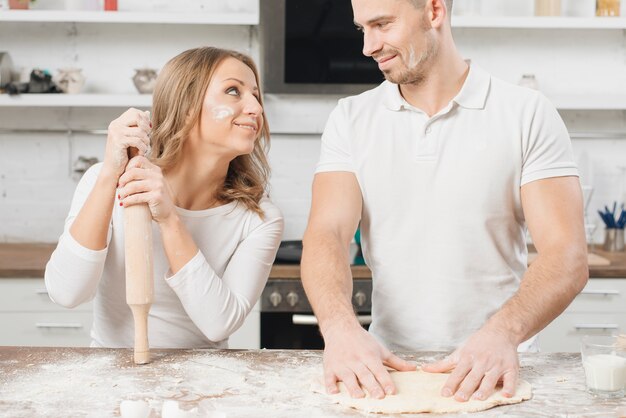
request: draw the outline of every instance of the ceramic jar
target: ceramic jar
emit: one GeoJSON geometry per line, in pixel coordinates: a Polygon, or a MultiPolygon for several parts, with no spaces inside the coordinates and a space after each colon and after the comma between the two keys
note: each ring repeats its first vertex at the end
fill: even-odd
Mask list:
{"type": "Polygon", "coordinates": [[[58,70],[58,74],[53,78],[53,82],[65,93],[72,94],[78,94],[81,90],[84,85],[85,81],[85,77],[82,73],[82,69],[78,68],[64,68],[58,70]]]}
{"type": "Polygon", "coordinates": [[[151,94],[153,91],[156,84],[157,75],[157,71],[153,69],[149,68],[145,68],[141,69],[136,69],[136,74],[132,77],[133,82],[139,93],[144,94],[151,94]]]}

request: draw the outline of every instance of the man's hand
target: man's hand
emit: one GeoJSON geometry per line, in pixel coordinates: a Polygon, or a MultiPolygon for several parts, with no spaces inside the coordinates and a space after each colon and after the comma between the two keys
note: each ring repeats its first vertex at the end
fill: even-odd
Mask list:
{"type": "Polygon", "coordinates": [[[424,371],[434,373],[453,371],[443,387],[441,392],[442,396],[449,397],[453,395],[457,401],[464,402],[471,398],[479,400],[487,399],[493,393],[499,381],[503,381],[503,396],[512,397],[515,393],[518,378],[519,366],[517,351],[517,344],[503,332],[491,329],[485,327],[475,333],[467,340],[465,344],[443,360],[422,366],[424,371]]]}
{"type": "Polygon", "coordinates": [[[401,371],[410,371],[415,370],[416,366],[396,356],[377,342],[375,338],[357,324],[349,326],[337,324],[325,331],[324,370],[326,391],[330,394],[338,393],[337,382],[342,380],[352,398],[361,398],[365,396],[363,389],[367,390],[371,397],[381,399],[388,395],[395,394],[396,390],[389,373],[385,366],[401,371]]]}

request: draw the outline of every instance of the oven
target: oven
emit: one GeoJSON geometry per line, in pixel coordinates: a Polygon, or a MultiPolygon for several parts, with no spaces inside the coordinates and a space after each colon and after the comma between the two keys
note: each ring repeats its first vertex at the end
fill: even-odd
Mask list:
{"type": "MultiPolygon", "coordinates": [[[[260,338],[261,348],[272,349],[324,349],[324,344],[316,320],[309,302],[306,297],[301,281],[297,279],[277,279],[269,280],[261,296],[260,315],[260,338]]],[[[372,284],[371,279],[354,279],[353,284],[352,304],[360,322],[366,330],[371,322],[371,300],[372,284]]]]}

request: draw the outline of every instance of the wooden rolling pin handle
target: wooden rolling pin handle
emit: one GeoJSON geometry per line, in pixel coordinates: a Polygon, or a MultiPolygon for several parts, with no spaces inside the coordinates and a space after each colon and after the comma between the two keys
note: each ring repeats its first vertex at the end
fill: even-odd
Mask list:
{"type": "Polygon", "coordinates": [[[150,362],[150,356],[149,345],[147,335],[147,329],[148,313],[150,308],[150,304],[144,305],[130,305],[133,314],[135,327],[134,364],[146,364],[150,362]]]}
{"type": "MultiPolygon", "coordinates": [[[[152,234],[152,217],[148,204],[139,204],[124,208],[125,257],[126,279],[126,301],[132,312],[134,319],[135,332],[134,351],[134,363],[139,364],[147,364],[150,360],[148,337],[148,313],[153,301],[154,288],[152,234]]],[[[136,149],[130,149],[129,158],[136,154],[136,149]]]]}

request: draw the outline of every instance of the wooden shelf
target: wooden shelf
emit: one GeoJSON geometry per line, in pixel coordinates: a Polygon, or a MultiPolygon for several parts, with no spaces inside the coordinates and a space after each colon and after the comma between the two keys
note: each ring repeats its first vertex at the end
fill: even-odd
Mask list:
{"type": "Polygon", "coordinates": [[[124,95],[104,94],[24,94],[16,96],[11,96],[4,94],[0,96],[0,107],[139,107],[144,108],[151,107],[152,99],[152,95],[128,94],[124,95]]]}
{"type": "Polygon", "coordinates": [[[493,17],[471,16],[452,16],[452,28],[473,28],[498,29],[502,28],[517,29],[626,29],[626,18],[620,17],[591,17],[587,18],[577,17],[493,17]]]}
{"type": "Polygon", "coordinates": [[[202,24],[225,25],[259,25],[259,13],[238,13],[184,12],[141,12],[119,11],[112,12],[98,11],[37,10],[9,10],[0,12],[0,22],[15,22],[32,23],[55,22],[88,23],[122,23],[145,24],[202,24]]]}

